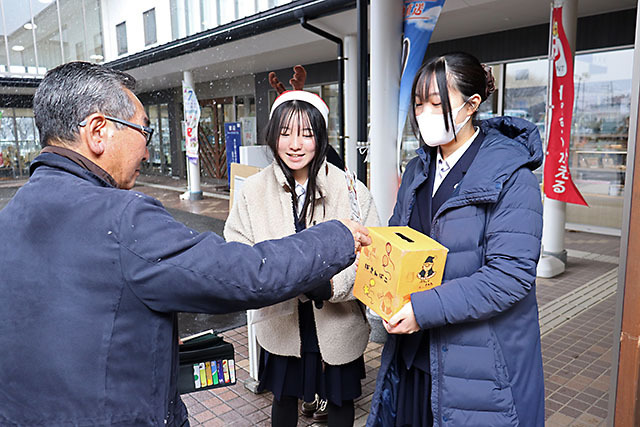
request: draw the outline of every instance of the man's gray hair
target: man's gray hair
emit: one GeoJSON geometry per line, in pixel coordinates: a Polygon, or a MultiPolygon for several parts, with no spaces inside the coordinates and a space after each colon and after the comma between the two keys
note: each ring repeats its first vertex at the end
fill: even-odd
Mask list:
{"type": "Polygon", "coordinates": [[[34,96],[33,107],[36,125],[40,135],[40,143],[43,148],[55,140],[73,145],[79,132],[78,124],[89,115],[97,112],[126,120],[131,118],[135,113],[135,106],[123,88],[134,91],[136,81],[131,75],[97,64],[78,61],[64,64],[48,71],[39,86],[34,96]]]}

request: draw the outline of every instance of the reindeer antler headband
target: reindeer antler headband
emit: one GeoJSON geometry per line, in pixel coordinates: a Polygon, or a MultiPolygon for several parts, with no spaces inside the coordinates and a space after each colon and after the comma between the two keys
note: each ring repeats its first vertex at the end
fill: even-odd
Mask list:
{"type": "Polygon", "coordinates": [[[307,102],[312,105],[320,112],[324,119],[326,125],[328,126],[328,119],[329,109],[325,102],[319,96],[314,93],[302,90],[306,79],[306,70],[299,64],[294,67],[294,76],[289,82],[295,90],[287,91],[282,83],[278,79],[274,71],[269,73],[269,83],[279,94],[271,108],[269,117],[270,119],[277,107],[285,102],[295,100],[307,102]]]}

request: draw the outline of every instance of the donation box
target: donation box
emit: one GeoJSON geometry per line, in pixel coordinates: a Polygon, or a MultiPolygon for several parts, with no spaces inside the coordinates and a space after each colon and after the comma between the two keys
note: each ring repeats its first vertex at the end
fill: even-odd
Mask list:
{"type": "Polygon", "coordinates": [[[402,226],[368,228],[372,241],[372,245],[362,248],[353,289],[353,295],[387,321],[409,301],[412,293],[433,288],[441,284],[448,249],[429,237],[409,227],[402,226]]]}

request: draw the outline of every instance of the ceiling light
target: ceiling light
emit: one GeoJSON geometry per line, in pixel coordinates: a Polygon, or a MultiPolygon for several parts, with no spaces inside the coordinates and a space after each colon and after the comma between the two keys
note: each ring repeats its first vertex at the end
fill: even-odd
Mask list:
{"type": "Polygon", "coordinates": [[[32,22],[27,22],[23,27],[27,30],[31,30],[37,28],[37,25],[35,24],[30,23],[32,22]]]}
{"type": "Polygon", "coordinates": [[[24,51],[24,46],[20,45],[14,45],[13,47],[12,45],[12,50],[18,52],[24,51]]]}
{"type": "Polygon", "coordinates": [[[97,54],[91,54],[89,58],[93,60],[100,61],[104,59],[105,58],[101,55],[97,54]]]}

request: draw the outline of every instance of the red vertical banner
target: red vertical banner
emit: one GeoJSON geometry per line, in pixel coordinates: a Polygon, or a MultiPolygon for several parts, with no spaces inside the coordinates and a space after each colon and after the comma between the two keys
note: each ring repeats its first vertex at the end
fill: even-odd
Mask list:
{"type": "Polygon", "coordinates": [[[553,63],[552,71],[551,98],[551,119],[549,127],[547,148],[544,169],[544,193],[549,198],[565,202],[587,206],[586,202],[573,182],[569,168],[569,150],[574,99],[573,60],[571,49],[562,26],[562,7],[553,8],[552,23],[552,54],[550,59],[553,63]]]}

